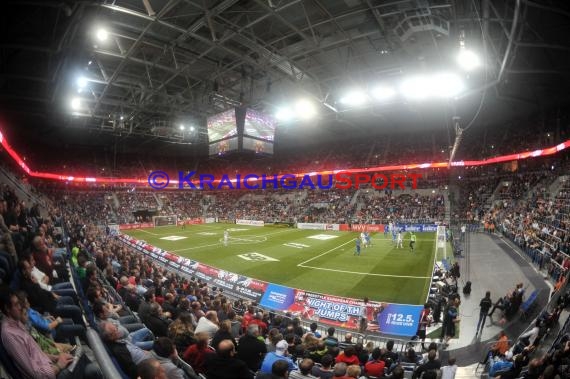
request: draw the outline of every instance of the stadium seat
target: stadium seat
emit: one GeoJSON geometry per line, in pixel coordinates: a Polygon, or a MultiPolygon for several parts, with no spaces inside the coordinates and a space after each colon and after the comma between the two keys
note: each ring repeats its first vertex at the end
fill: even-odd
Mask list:
{"type": "Polygon", "coordinates": [[[538,290],[534,290],[526,301],[522,304],[520,308],[521,310],[521,319],[525,321],[528,317],[536,301],[538,294],[538,290]]]}

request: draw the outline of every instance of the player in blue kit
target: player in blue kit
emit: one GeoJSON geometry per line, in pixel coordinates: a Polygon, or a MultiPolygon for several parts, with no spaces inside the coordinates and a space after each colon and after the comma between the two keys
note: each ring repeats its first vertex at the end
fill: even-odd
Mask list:
{"type": "Polygon", "coordinates": [[[354,255],[356,255],[360,256],[361,248],[361,242],[360,238],[357,237],[355,240],[356,245],[355,247],[355,251],[354,255]]]}
{"type": "Polygon", "coordinates": [[[395,244],[396,244],[397,234],[396,226],[394,225],[392,228],[391,233],[392,231],[392,243],[395,244]]]}
{"type": "Polygon", "coordinates": [[[368,247],[372,246],[371,243],[371,239],[370,234],[369,232],[365,232],[365,245],[368,247]]]}

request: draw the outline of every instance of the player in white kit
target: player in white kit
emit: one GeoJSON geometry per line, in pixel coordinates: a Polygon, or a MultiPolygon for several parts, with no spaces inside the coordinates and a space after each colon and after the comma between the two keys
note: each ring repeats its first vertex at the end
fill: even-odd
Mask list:
{"type": "Polygon", "coordinates": [[[402,235],[401,231],[398,231],[397,235],[396,246],[398,248],[403,248],[403,242],[402,235]]]}
{"type": "Polygon", "coordinates": [[[365,232],[361,232],[360,237],[363,247],[366,248],[368,246],[367,243],[366,236],[365,232]]]}

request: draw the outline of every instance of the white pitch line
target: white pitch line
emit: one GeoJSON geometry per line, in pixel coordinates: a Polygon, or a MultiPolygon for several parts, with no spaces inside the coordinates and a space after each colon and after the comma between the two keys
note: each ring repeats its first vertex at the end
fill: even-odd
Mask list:
{"type": "Polygon", "coordinates": [[[237,241],[245,242],[258,243],[266,242],[268,238],[263,236],[264,239],[263,240],[259,240],[243,238],[233,237],[228,237],[230,238],[229,242],[231,243],[232,240],[237,241]]]}
{"type": "MultiPolygon", "coordinates": [[[[206,247],[217,246],[224,244],[221,242],[219,242],[214,244],[203,245],[187,248],[175,250],[170,251],[173,252],[180,252],[185,251],[198,249],[206,247]]],[[[266,238],[267,235],[272,235],[285,232],[286,230],[285,231],[281,231],[260,235],[260,237],[262,237],[266,238]]],[[[263,242],[267,242],[265,241],[260,241],[259,243],[263,242]]],[[[227,245],[231,245],[231,242],[227,245]]]]}
{"type": "Polygon", "coordinates": [[[298,264],[297,266],[302,266],[306,263],[318,258],[331,252],[350,243],[354,243],[354,240],[350,239],[352,240],[347,241],[347,242],[340,245],[321,254],[311,258],[305,261],[298,264]]]}
{"type": "Polygon", "coordinates": [[[336,272],[353,274],[385,277],[404,278],[420,279],[424,279],[431,278],[428,276],[416,276],[398,275],[384,274],[370,273],[362,272],[358,272],[343,270],[334,269],[318,267],[311,266],[307,266],[302,264],[298,264],[297,266],[302,267],[314,269],[321,270],[336,272]]]}
{"type": "Polygon", "coordinates": [[[178,252],[190,250],[198,249],[206,247],[217,246],[221,245],[220,244],[219,241],[218,243],[205,245],[198,246],[187,248],[175,250],[170,251],[173,252],[178,252]]]}
{"type": "Polygon", "coordinates": [[[158,234],[147,231],[143,229],[134,229],[145,233],[147,233],[154,236],[159,236],[163,234],[158,234]]]}

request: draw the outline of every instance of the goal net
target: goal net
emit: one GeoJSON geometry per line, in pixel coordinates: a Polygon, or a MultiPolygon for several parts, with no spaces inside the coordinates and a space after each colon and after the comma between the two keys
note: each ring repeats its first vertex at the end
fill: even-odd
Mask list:
{"type": "Polygon", "coordinates": [[[165,226],[176,226],[178,222],[178,217],[175,215],[170,215],[168,216],[153,216],[153,221],[154,227],[165,226]]]}
{"type": "Polygon", "coordinates": [[[447,258],[447,248],[446,227],[444,226],[439,226],[437,227],[436,238],[436,260],[438,256],[441,259],[447,258]]]}

